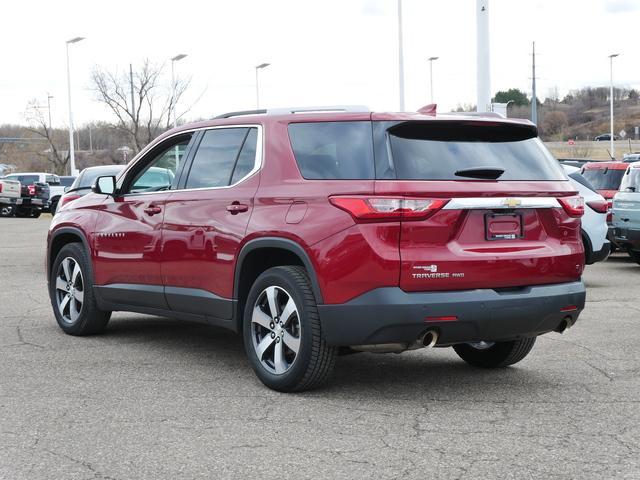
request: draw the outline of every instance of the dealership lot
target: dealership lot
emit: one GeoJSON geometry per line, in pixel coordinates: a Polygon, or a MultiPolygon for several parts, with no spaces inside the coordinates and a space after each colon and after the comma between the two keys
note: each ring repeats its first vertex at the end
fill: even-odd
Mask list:
{"type": "Polygon", "coordinates": [[[578,324],[564,335],[550,334],[540,338],[532,353],[515,367],[498,372],[471,369],[450,350],[421,350],[400,355],[359,354],[339,358],[334,379],[324,389],[297,395],[280,394],[263,387],[248,366],[240,337],[211,327],[132,314],[115,314],[105,335],[80,339],[63,335],[52,316],[43,270],[45,242],[49,216],[38,219],[0,219],[0,478],[6,479],[248,478],[640,478],[640,267],[621,254],[586,269],[587,306],[578,324]]]}

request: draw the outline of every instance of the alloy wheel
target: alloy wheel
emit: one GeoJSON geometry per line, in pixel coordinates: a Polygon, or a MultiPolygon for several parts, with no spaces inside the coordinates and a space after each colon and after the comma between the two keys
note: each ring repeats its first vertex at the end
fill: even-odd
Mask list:
{"type": "Polygon", "coordinates": [[[59,265],[56,275],[55,288],[55,296],[58,310],[64,322],[70,324],[74,324],[77,320],[81,313],[84,300],[84,285],[82,273],[79,263],[73,257],[65,257],[59,265]]]}
{"type": "Polygon", "coordinates": [[[277,286],[269,286],[260,293],[254,305],[251,320],[251,332],[254,351],[262,366],[270,373],[279,375],[287,372],[293,365],[298,355],[301,339],[301,324],[297,307],[293,298],[286,290],[277,286]]]}

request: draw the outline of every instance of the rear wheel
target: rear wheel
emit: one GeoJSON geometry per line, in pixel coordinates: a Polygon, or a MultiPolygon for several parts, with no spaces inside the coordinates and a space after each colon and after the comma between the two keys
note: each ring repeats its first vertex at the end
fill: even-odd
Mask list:
{"type": "Polygon", "coordinates": [[[15,211],[15,207],[12,205],[4,205],[0,206],[0,217],[9,217],[13,215],[15,211]]]}
{"type": "Polygon", "coordinates": [[[500,342],[479,342],[454,345],[453,348],[460,358],[469,364],[477,367],[488,368],[497,368],[512,365],[524,359],[534,346],[537,337],[532,337],[512,341],[500,342]]]}
{"type": "Polygon", "coordinates": [[[640,251],[634,250],[629,250],[628,253],[632,260],[637,263],[640,264],[640,251]]]}
{"type": "Polygon", "coordinates": [[[52,201],[50,206],[49,208],[49,212],[50,212],[52,216],[54,216],[57,210],[59,199],[55,199],[57,200],[52,201]]]}
{"type": "Polygon", "coordinates": [[[15,213],[16,217],[25,218],[30,216],[31,214],[31,209],[23,207],[18,207],[15,213]]]}
{"type": "Polygon", "coordinates": [[[327,345],[323,337],[316,303],[307,273],[303,268],[296,266],[284,266],[268,269],[257,278],[250,290],[245,307],[243,329],[245,349],[252,367],[261,381],[270,388],[284,392],[302,391],[316,388],[327,380],[333,368],[338,349],[327,345]]]}
{"type": "Polygon", "coordinates": [[[56,319],[61,329],[67,334],[81,336],[99,333],[104,331],[112,313],[99,310],[93,292],[93,281],[91,277],[90,260],[82,245],[78,243],[72,243],[66,245],[61,249],[54,262],[51,271],[51,276],[49,284],[51,301],[56,319]]]}
{"type": "Polygon", "coordinates": [[[38,209],[33,209],[31,213],[31,217],[34,218],[39,218],[41,215],[42,211],[38,209]]]}

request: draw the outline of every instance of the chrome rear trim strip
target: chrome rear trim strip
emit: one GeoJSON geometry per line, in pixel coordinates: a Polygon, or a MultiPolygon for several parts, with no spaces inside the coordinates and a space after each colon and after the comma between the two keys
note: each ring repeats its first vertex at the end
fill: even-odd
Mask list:
{"type": "Polygon", "coordinates": [[[488,209],[496,209],[547,208],[560,208],[561,206],[556,197],[464,197],[462,198],[452,198],[442,209],[449,210],[488,209]]]}

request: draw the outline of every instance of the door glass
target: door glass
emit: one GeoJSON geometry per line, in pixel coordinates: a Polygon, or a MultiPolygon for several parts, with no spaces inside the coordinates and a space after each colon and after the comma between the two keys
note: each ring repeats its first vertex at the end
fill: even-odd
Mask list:
{"type": "Polygon", "coordinates": [[[173,183],[177,169],[181,162],[187,147],[189,140],[187,139],[168,148],[158,155],[140,172],[136,176],[129,190],[130,193],[137,193],[169,190],[173,183]]]}
{"type": "Polygon", "coordinates": [[[237,158],[244,140],[247,135],[247,128],[223,128],[206,131],[203,136],[193,160],[186,184],[186,189],[219,187],[229,185],[237,158]]]}

